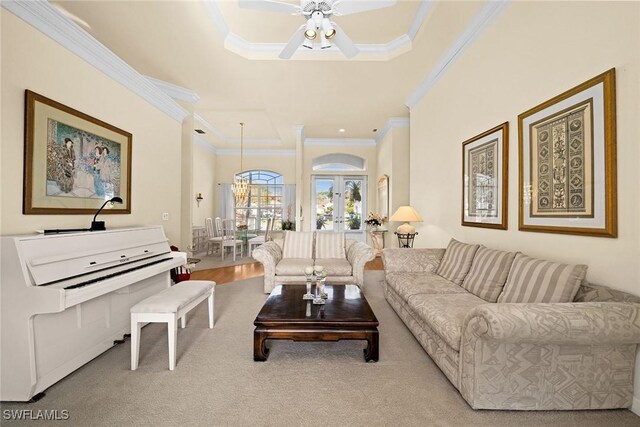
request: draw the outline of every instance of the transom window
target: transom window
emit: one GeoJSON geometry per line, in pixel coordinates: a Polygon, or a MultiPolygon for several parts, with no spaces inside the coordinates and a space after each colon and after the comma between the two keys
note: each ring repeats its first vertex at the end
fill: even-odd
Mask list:
{"type": "Polygon", "coordinates": [[[283,180],[282,175],[271,171],[261,170],[254,170],[252,171],[246,171],[236,175],[247,180],[249,185],[249,194],[245,203],[236,203],[235,210],[235,214],[237,225],[246,224],[249,232],[257,232],[266,230],[267,218],[274,218],[274,229],[281,229],[283,208],[283,180]]]}

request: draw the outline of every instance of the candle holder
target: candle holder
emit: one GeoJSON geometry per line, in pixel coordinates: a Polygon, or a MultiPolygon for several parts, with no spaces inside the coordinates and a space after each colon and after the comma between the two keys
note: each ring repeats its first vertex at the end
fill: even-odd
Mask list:
{"type": "Polygon", "coordinates": [[[314,298],[314,296],[311,292],[311,281],[310,277],[309,277],[306,282],[306,292],[303,296],[303,300],[313,300],[314,298]]]}
{"type": "Polygon", "coordinates": [[[314,298],[313,300],[313,304],[316,305],[324,305],[325,303],[325,299],[322,298],[319,290],[319,286],[317,285],[316,285],[314,298]]]}
{"type": "Polygon", "coordinates": [[[306,286],[306,292],[303,296],[303,300],[313,300],[314,296],[311,292],[311,280],[314,273],[314,270],[312,266],[310,266],[305,268],[306,286]]]}
{"type": "Polygon", "coordinates": [[[326,299],[328,298],[328,294],[325,291],[325,286],[326,282],[327,274],[326,270],[323,270],[321,275],[319,278],[319,293],[321,298],[326,299]]]}

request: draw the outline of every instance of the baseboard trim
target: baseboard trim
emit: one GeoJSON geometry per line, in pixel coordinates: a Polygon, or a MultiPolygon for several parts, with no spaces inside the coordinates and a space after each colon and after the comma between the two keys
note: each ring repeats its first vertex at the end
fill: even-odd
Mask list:
{"type": "Polygon", "coordinates": [[[631,407],[630,410],[637,415],[640,416],[640,398],[639,398],[635,396],[633,398],[633,402],[631,407]]]}

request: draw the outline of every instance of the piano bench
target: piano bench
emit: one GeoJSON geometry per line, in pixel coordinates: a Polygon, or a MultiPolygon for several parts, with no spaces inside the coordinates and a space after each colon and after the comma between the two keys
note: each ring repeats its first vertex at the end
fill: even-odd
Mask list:
{"type": "Polygon", "coordinates": [[[174,370],[176,361],[177,320],[180,319],[182,328],[186,327],[186,313],[208,298],[209,329],[214,327],[214,304],[215,282],[210,281],[190,280],[181,282],[139,302],[130,309],[131,315],[131,369],[136,370],[138,366],[140,343],[140,335],[142,324],[153,322],[160,323],[168,323],[169,370],[174,370]]]}

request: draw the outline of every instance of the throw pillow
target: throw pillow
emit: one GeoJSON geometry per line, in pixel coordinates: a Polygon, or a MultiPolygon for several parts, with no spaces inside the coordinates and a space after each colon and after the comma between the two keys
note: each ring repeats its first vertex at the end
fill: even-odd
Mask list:
{"type": "Polygon", "coordinates": [[[313,258],[313,246],[314,232],[308,232],[286,231],[285,234],[283,252],[282,258],[313,258]]]}
{"type": "Polygon", "coordinates": [[[477,251],[473,259],[471,267],[461,286],[471,293],[486,301],[495,303],[501,293],[505,283],[516,253],[490,249],[482,246],[477,251]]]}
{"type": "Polygon", "coordinates": [[[461,285],[471,266],[475,254],[479,246],[462,243],[454,239],[451,239],[440,264],[437,271],[438,275],[459,285],[461,285]]]}
{"type": "Polygon", "coordinates": [[[572,302],[587,271],[587,265],[575,265],[563,264],[529,257],[520,253],[516,256],[509,273],[505,286],[497,301],[499,303],[529,303],[540,302],[545,303],[572,302]]]}
{"type": "Polygon", "coordinates": [[[345,237],[344,233],[316,233],[316,248],[315,257],[316,259],[339,258],[345,259],[345,237]]]}

